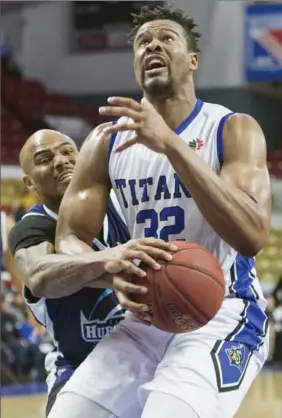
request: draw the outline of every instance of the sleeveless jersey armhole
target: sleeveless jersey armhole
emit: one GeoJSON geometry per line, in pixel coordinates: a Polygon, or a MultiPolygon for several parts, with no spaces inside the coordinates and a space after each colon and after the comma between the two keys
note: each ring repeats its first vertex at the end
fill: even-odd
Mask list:
{"type": "Polygon", "coordinates": [[[226,122],[231,115],[234,115],[234,112],[230,112],[222,117],[218,125],[217,134],[217,156],[220,169],[221,169],[223,162],[223,130],[226,122]]]}

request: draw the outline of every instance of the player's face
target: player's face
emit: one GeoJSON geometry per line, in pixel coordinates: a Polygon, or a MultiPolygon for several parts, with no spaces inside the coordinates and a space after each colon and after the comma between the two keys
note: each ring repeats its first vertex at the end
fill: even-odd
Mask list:
{"type": "Polygon", "coordinates": [[[197,69],[197,54],[189,51],[187,39],[184,30],[181,25],[173,21],[167,20],[156,20],[142,25],[136,35],[134,42],[134,66],[135,76],[138,83],[149,95],[162,98],[168,98],[179,94],[181,90],[181,86],[187,81],[191,72],[197,69]]]}
{"type": "Polygon", "coordinates": [[[78,152],[76,146],[70,138],[59,134],[54,133],[51,138],[40,138],[37,142],[35,141],[32,158],[32,169],[29,178],[31,185],[37,192],[40,196],[56,200],[62,198],[65,191],[71,180],[78,152]]]}

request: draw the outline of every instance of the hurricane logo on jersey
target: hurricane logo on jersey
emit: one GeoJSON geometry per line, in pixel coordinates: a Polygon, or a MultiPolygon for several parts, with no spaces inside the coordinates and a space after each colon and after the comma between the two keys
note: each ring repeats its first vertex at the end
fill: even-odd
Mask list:
{"type": "Polygon", "coordinates": [[[240,344],[241,345],[235,346],[233,346],[225,350],[229,360],[230,364],[230,366],[234,366],[238,368],[240,371],[241,372],[243,360],[244,358],[244,346],[240,344]]]}
{"type": "Polygon", "coordinates": [[[82,337],[86,342],[96,343],[100,341],[104,336],[111,333],[114,326],[118,324],[124,317],[124,311],[122,307],[116,301],[112,290],[106,289],[97,301],[90,314],[87,319],[84,313],[81,310],[80,313],[81,331],[82,337]]]}

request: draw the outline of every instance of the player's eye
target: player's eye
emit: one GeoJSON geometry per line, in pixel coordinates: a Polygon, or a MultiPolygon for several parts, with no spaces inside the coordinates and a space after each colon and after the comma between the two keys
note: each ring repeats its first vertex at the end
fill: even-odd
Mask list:
{"type": "Polygon", "coordinates": [[[171,42],[175,40],[174,39],[173,36],[169,35],[164,35],[163,37],[163,41],[167,42],[171,42]]]}
{"type": "Polygon", "coordinates": [[[144,39],[140,41],[140,46],[145,46],[149,44],[149,40],[148,39],[144,39]]]}
{"type": "Polygon", "coordinates": [[[49,164],[49,163],[51,160],[51,158],[49,158],[45,157],[45,158],[40,159],[40,164],[44,165],[49,164]]]}
{"type": "Polygon", "coordinates": [[[62,151],[63,155],[72,155],[74,152],[74,150],[72,149],[66,149],[62,151]]]}

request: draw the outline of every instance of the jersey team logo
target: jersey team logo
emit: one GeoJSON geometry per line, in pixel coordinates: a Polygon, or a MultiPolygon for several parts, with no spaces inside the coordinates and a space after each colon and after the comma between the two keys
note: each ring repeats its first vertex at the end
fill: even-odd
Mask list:
{"type": "Polygon", "coordinates": [[[239,345],[237,346],[233,346],[225,350],[227,355],[231,366],[235,366],[236,367],[242,372],[242,364],[244,357],[244,347],[243,345],[239,345]]]}
{"type": "Polygon", "coordinates": [[[95,343],[99,342],[104,336],[111,333],[114,326],[118,324],[124,317],[124,312],[121,306],[117,305],[112,309],[104,319],[96,319],[86,318],[82,311],[80,312],[81,332],[82,337],[84,341],[88,342],[95,343]]]}
{"type": "Polygon", "coordinates": [[[194,139],[188,142],[189,147],[196,151],[198,151],[202,149],[204,145],[204,141],[198,138],[194,139]]]}
{"type": "Polygon", "coordinates": [[[102,320],[97,319],[93,320],[88,320],[84,315],[81,310],[81,324],[82,338],[87,342],[91,342],[95,343],[99,341],[106,335],[111,333],[114,326],[118,324],[124,317],[123,311],[120,305],[118,305],[110,311],[106,318],[102,320]]]}

